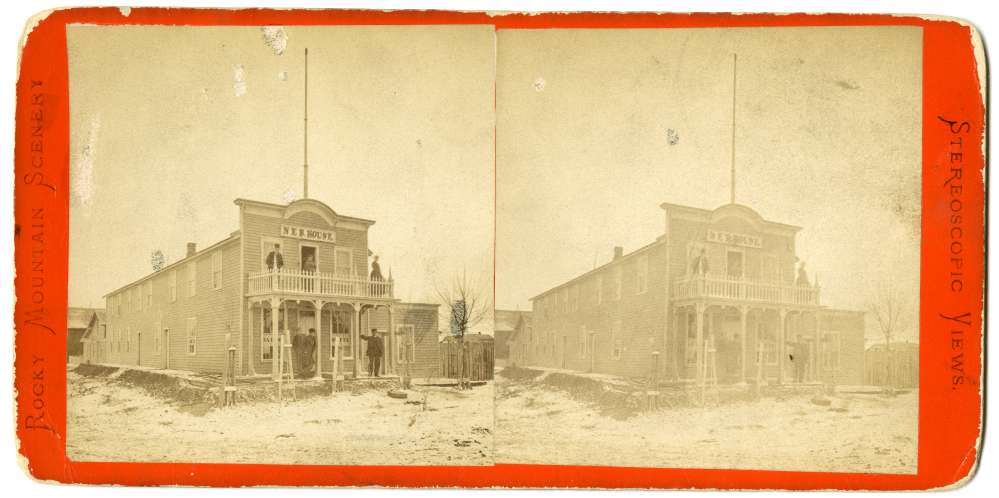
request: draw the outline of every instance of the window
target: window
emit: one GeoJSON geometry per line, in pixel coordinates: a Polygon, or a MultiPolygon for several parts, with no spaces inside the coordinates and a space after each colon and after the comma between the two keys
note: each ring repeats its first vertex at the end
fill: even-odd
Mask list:
{"type": "Polygon", "coordinates": [[[578,348],[579,358],[583,359],[587,357],[587,332],[585,326],[581,326],[579,330],[578,344],[578,348]]]}
{"type": "Polygon", "coordinates": [[[828,370],[838,370],[839,366],[840,348],[840,336],[838,332],[826,332],[822,334],[822,346],[823,352],[821,362],[823,369],[828,370]]]}
{"type": "Polygon", "coordinates": [[[175,302],[177,298],[177,270],[175,269],[170,272],[169,279],[169,293],[171,302],[175,302]]]}
{"type": "Polygon", "coordinates": [[[570,310],[574,312],[579,310],[579,301],[580,287],[577,283],[576,285],[572,285],[569,289],[569,306],[570,310]]]}
{"type": "Polygon", "coordinates": [[[132,289],[127,289],[129,290],[124,291],[125,301],[125,311],[129,312],[133,311],[132,306],[132,289]]]}
{"type": "Polygon", "coordinates": [[[775,331],[767,331],[763,330],[763,324],[759,325],[761,332],[758,333],[758,337],[763,337],[763,355],[765,364],[770,365],[776,365],[778,362],[778,348],[775,331]]]}
{"type": "Polygon", "coordinates": [[[217,250],[212,254],[212,288],[217,290],[222,288],[222,255],[221,251],[217,250]]]}
{"type": "Polygon", "coordinates": [[[613,276],[614,280],[613,285],[613,299],[617,300],[621,299],[622,283],[622,269],[620,265],[617,265],[613,271],[613,276]]]}
{"type": "Polygon", "coordinates": [[[152,280],[146,282],[145,287],[145,309],[148,310],[152,309],[152,280]]]}
{"type": "MultiPolygon", "coordinates": [[[[261,349],[261,360],[266,361],[273,359],[274,338],[271,332],[272,328],[272,309],[263,307],[261,315],[260,339],[261,349]]],[[[285,327],[284,320],[285,313],[278,312],[278,332],[282,331],[285,327]]]]}
{"type": "Polygon", "coordinates": [[[766,254],[762,256],[762,280],[773,282],[778,280],[778,268],[776,255],[770,254],[766,254]]]}
{"type": "Polygon", "coordinates": [[[611,333],[611,354],[613,360],[621,360],[623,350],[621,336],[621,321],[616,319],[613,323],[611,333]]]}
{"type": "Polygon", "coordinates": [[[647,254],[643,254],[637,259],[636,278],[636,294],[644,294],[648,289],[648,282],[649,260],[647,254]]]}
{"type": "Polygon", "coordinates": [[[564,287],[559,291],[560,312],[565,313],[569,310],[569,292],[568,288],[564,287]]]}
{"type": "Polygon", "coordinates": [[[334,256],[335,262],[335,274],[342,276],[355,276],[352,253],[351,249],[336,247],[334,256]]]}
{"type": "Polygon", "coordinates": [[[132,331],[130,328],[126,328],[125,331],[124,341],[125,347],[125,351],[130,353],[131,349],[131,345],[132,331]]]}
{"type": "Polygon", "coordinates": [[[603,274],[597,276],[596,281],[596,289],[595,296],[596,304],[600,305],[603,301],[603,288],[604,284],[603,279],[603,274]]]}
{"type": "Polygon", "coordinates": [[[186,333],[187,353],[190,355],[196,355],[197,337],[197,317],[191,317],[186,320],[186,333]]]}
{"type": "Polygon", "coordinates": [[[335,351],[336,339],[340,338],[340,351],[343,355],[343,359],[352,359],[353,355],[351,331],[351,316],[349,312],[344,310],[335,310],[331,312],[326,311],[325,314],[331,322],[330,329],[332,331],[330,343],[330,359],[335,358],[335,351]]]}
{"type": "Polygon", "coordinates": [[[397,350],[396,358],[398,363],[415,362],[415,329],[414,325],[408,324],[403,324],[396,327],[396,340],[397,350]]]}
{"type": "Polygon", "coordinates": [[[197,274],[197,269],[196,262],[192,261],[187,268],[187,278],[188,296],[192,297],[196,295],[197,285],[196,286],[197,274]]]}
{"type": "Polygon", "coordinates": [[[697,341],[697,323],[696,316],[689,312],[685,314],[686,318],[686,336],[684,352],[685,352],[685,362],[687,366],[692,366],[696,364],[698,346],[697,341]]]}
{"type": "Polygon", "coordinates": [[[741,279],[744,275],[744,254],[741,250],[727,250],[726,269],[726,273],[729,279],[741,279]]]}
{"type": "Polygon", "coordinates": [[[108,335],[107,329],[107,325],[105,324],[101,324],[102,336],[103,339],[107,339],[108,335]]]}

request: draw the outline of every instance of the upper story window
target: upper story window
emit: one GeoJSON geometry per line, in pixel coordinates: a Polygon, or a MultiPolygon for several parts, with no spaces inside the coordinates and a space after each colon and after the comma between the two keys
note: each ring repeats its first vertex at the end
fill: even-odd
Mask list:
{"type": "Polygon", "coordinates": [[[564,313],[569,310],[569,299],[568,288],[563,287],[559,292],[560,311],[564,313]]]}
{"type": "Polygon", "coordinates": [[[570,311],[578,311],[579,307],[579,301],[580,287],[577,283],[569,288],[569,305],[570,311]]]}
{"type": "Polygon", "coordinates": [[[356,273],[354,271],[353,256],[350,248],[337,247],[335,250],[335,274],[342,276],[352,276],[356,273]]]}
{"type": "Polygon", "coordinates": [[[192,262],[188,264],[187,271],[187,280],[188,294],[191,298],[196,295],[197,287],[196,280],[197,282],[197,270],[196,261],[192,261],[192,262]]]}
{"type": "Polygon", "coordinates": [[[603,288],[604,284],[603,279],[603,274],[596,276],[595,283],[595,301],[599,306],[603,301],[603,288]]]}
{"type": "Polygon", "coordinates": [[[616,265],[613,270],[613,299],[617,300],[621,299],[623,274],[622,276],[622,268],[620,265],[616,265]]]}
{"type": "Polygon", "coordinates": [[[153,288],[152,284],[152,280],[148,280],[145,284],[145,309],[150,310],[152,307],[152,292],[153,288]]]}
{"type": "Polygon", "coordinates": [[[639,294],[645,293],[648,289],[648,281],[649,263],[648,254],[639,256],[636,266],[636,293],[639,294]]]}
{"type": "Polygon", "coordinates": [[[222,255],[221,251],[217,250],[212,254],[212,289],[222,289],[222,255]]]}
{"type": "Polygon", "coordinates": [[[171,302],[175,302],[177,298],[177,270],[175,269],[170,272],[169,279],[169,294],[171,302]]]}

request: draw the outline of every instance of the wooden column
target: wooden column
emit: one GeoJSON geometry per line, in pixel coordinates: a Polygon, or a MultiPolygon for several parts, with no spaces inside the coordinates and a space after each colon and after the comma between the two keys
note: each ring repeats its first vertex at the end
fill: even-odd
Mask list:
{"type": "Polygon", "coordinates": [[[695,352],[695,378],[699,384],[703,382],[702,373],[702,364],[704,360],[704,320],[705,306],[699,303],[695,305],[695,331],[696,335],[695,352]]]}
{"type": "Polygon", "coordinates": [[[271,307],[271,320],[272,324],[271,333],[271,346],[272,350],[271,359],[271,374],[273,380],[278,380],[279,374],[279,352],[278,348],[279,326],[279,316],[281,303],[280,299],[273,297],[269,299],[271,307]]]}
{"type": "Polygon", "coordinates": [[[394,334],[393,311],[391,305],[389,305],[385,307],[388,314],[388,332],[385,347],[386,351],[383,351],[383,369],[386,374],[397,372],[396,365],[396,346],[397,348],[395,333],[394,334]]]}
{"type": "Polygon", "coordinates": [[[351,333],[352,338],[351,345],[353,360],[353,364],[352,369],[354,378],[359,377],[360,349],[360,335],[359,333],[361,325],[361,307],[356,303],[351,303],[351,306],[354,312],[354,320],[351,333]]]}
{"type": "Polygon", "coordinates": [[[748,307],[744,305],[739,307],[740,319],[740,335],[741,347],[740,351],[741,363],[741,383],[745,383],[747,376],[747,337],[748,307]]]}
{"type": "Polygon", "coordinates": [[[784,381],[784,375],[787,352],[786,343],[786,318],[789,310],[783,308],[779,310],[779,325],[777,337],[778,362],[777,363],[778,369],[777,378],[778,384],[782,384],[784,381]]]}
{"type": "Polygon", "coordinates": [[[247,333],[248,337],[246,350],[242,354],[247,358],[248,368],[248,372],[250,376],[255,376],[255,360],[256,358],[253,353],[254,322],[253,317],[253,302],[250,301],[246,311],[249,313],[249,319],[245,322],[247,325],[247,333]]]}
{"type": "Polygon", "coordinates": [[[315,300],[313,303],[315,310],[316,341],[315,358],[315,373],[313,379],[316,380],[322,380],[321,370],[322,354],[322,310],[326,302],[322,300],[315,300]]]}

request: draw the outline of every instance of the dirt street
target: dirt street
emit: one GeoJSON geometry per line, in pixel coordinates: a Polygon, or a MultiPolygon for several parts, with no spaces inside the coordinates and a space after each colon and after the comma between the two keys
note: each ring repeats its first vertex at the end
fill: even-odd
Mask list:
{"type": "Polygon", "coordinates": [[[892,473],[916,473],[917,459],[918,391],[890,397],[873,394],[831,396],[829,407],[810,403],[811,396],[805,394],[777,399],[773,398],[703,407],[681,407],[637,414],[625,419],[603,415],[597,406],[572,399],[567,392],[546,386],[542,376],[534,379],[497,379],[496,462],[505,462],[644,467],[710,468],[892,473]]]}
{"type": "Polygon", "coordinates": [[[280,405],[275,402],[246,403],[230,409],[193,413],[182,404],[151,396],[142,390],[105,377],[91,378],[69,372],[67,453],[70,459],[85,461],[130,461],[263,463],[343,465],[492,465],[493,390],[491,383],[465,392],[449,388],[425,387],[410,393],[410,401],[420,401],[426,392],[428,410],[417,404],[389,397],[383,392],[371,391],[356,395],[345,392],[334,397],[316,397],[280,405]]]}

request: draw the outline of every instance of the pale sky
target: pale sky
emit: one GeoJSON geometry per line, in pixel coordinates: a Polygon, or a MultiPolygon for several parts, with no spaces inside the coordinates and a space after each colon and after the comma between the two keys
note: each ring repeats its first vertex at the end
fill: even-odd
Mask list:
{"type": "Polygon", "coordinates": [[[399,299],[435,303],[434,285],[463,270],[485,282],[491,293],[493,254],[493,163],[495,40],[492,26],[432,27],[290,27],[266,32],[259,27],[150,27],[70,26],[68,32],[71,113],[70,306],[102,306],[101,295],[151,272],[150,253],[160,248],[171,262],[183,257],[188,240],[204,248],[238,229],[237,197],[283,204],[302,195],[303,129],[303,48],[309,47],[310,197],[325,202],[340,214],[376,220],[369,233],[369,247],[381,257],[383,272],[392,269],[399,299]]]}
{"type": "MultiPolygon", "coordinates": [[[[737,202],[752,207],[768,220],[803,226],[797,240],[798,254],[821,282],[823,304],[852,309],[866,309],[874,283],[893,280],[911,302],[909,316],[918,316],[920,218],[922,31],[913,27],[583,30],[502,30],[498,31],[497,136],[497,232],[496,295],[498,308],[529,309],[529,298],[611,259],[614,245],[623,245],[627,253],[655,240],[664,230],[662,201],[712,210],[728,202],[732,127],[732,53],[738,53],[736,150],[737,202]],[[680,138],[674,146],[667,143],[670,128],[680,138]]],[[[914,320],[907,339],[916,339],[914,320]]],[[[869,336],[874,317],[867,316],[869,336]]]]}

